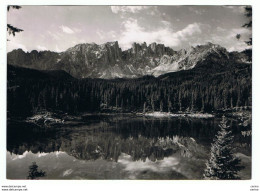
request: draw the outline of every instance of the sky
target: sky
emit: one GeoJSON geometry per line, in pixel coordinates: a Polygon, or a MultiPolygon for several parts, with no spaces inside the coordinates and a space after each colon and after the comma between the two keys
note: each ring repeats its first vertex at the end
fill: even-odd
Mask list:
{"type": "Polygon", "coordinates": [[[229,51],[241,51],[249,47],[243,42],[250,38],[252,34],[251,30],[241,26],[248,22],[248,18],[244,16],[244,6],[22,6],[22,9],[10,9],[7,16],[7,23],[24,30],[23,32],[16,33],[15,37],[7,34],[8,41],[7,44],[7,52],[20,48],[26,51],[38,50],[39,51],[47,50],[60,52],[81,43],[93,43],[100,44],[113,41],[118,41],[120,47],[124,50],[130,48],[133,42],[150,44],[154,42],[163,44],[177,50],[203,44],[210,42],[221,45],[229,51]],[[241,34],[241,38],[237,39],[235,34],[241,34]]]}

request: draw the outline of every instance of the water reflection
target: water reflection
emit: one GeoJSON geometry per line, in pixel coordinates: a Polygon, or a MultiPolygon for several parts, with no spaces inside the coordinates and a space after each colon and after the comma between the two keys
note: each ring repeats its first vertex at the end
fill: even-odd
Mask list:
{"type": "MultiPolygon", "coordinates": [[[[40,129],[25,123],[9,123],[8,126],[7,162],[8,178],[22,178],[23,173],[19,172],[14,175],[15,170],[14,166],[20,165],[23,162],[28,163],[27,168],[33,160],[37,162],[42,169],[47,172],[47,179],[81,179],[79,178],[88,179],[200,179],[203,172],[206,160],[208,156],[210,145],[215,134],[218,129],[218,119],[210,119],[206,120],[196,119],[163,119],[137,118],[121,116],[113,117],[90,117],[82,119],[87,123],[83,125],[71,127],[66,127],[58,129],[40,129]],[[80,167],[88,171],[88,174],[82,172],[79,168],[80,167]],[[92,167],[97,167],[96,172],[92,167]],[[72,161],[75,165],[71,166],[72,161]]],[[[250,157],[250,137],[244,137],[239,133],[244,128],[238,126],[234,120],[231,125],[236,128],[235,133],[236,140],[235,145],[237,151],[250,157]]]]}

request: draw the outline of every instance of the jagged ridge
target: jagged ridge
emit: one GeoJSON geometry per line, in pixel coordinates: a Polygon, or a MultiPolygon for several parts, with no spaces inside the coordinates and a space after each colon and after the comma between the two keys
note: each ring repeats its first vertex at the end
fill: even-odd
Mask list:
{"type": "Polygon", "coordinates": [[[92,43],[79,44],[66,50],[65,52],[59,53],[48,51],[33,51],[29,53],[26,53],[20,49],[8,53],[8,64],[41,70],[63,70],[67,72],[71,75],[77,78],[102,78],[106,79],[121,78],[132,78],[141,77],[147,75],[152,75],[156,77],[166,73],[192,69],[192,68],[207,65],[214,68],[221,67],[237,62],[244,62],[246,59],[243,53],[229,53],[224,47],[210,43],[193,47],[187,50],[174,51],[171,47],[166,47],[162,44],[153,43],[147,46],[145,42],[141,44],[133,43],[130,49],[123,51],[120,48],[117,41],[99,45],[92,43]]]}

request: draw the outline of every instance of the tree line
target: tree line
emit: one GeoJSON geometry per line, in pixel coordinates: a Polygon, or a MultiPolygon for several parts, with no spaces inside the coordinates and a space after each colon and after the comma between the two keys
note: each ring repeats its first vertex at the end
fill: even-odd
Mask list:
{"type": "Polygon", "coordinates": [[[252,84],[251,65],[245,65],[241,68],[218,73],[202,73],[196,74],[192,71],[185,71],[182,73],[175,73],[156,78],[149,76],[137,79],[116,79],[112,80],[96,79],[73,79],[31,78],[25,74],[19,77],[19,72],[14,76],[9,75],[8,80],[8,96],[7,100],[8,112],[12,115],[30,115],[39,111],[45,110],[52,111],[61,111],[69,113],[92,112],[149,112],[153,111],[174,112],[214,112],[233,109],[250,108],[252,100],[252,84]]]}

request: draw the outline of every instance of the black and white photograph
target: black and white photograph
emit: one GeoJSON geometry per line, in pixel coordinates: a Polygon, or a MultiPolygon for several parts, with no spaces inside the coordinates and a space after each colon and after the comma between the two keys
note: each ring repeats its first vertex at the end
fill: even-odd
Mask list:
{"type": "Polygon", "coordinates": [[[255,43],[258,38],[253,30],[256,26],[255,14],[258,10],[251,3],[210,5],[204,4],[157,4],[138,5],[76,3],[29,3],[22,1],[9,2],[4,6],[6,19],[4,25],[5,36],[1,37],[5,42],[5,49],[1,48],[1,87],[0,91],[1,99],[1,146],[0,158],[5,161],[1,166],[0,182],[2,190],[11,191],[17,189],[21,191],[43,190],[58,190],[53,185],[58,182],[61,190],[69,190],[84,187],[99,190],[95,185],[104,183],[102,189],[108,184],[116,190],[127,188],[127,183],[136,184],[136,188],[153,190],[164,189],[186,190],[187,183],[198,182],[202,185],[200,189],[205,191],[208,183],[216,185],[208,189],[215,190],[226,182],[226,190],[236,189],[235,184],[240,185],[240,190],[259,191],[259,182],[255,180],[260,175],[254,172],[260,168],[256,160],[259,156],[257,150],[256,138],[257,129],[256,98],[257,90],[256,71],[258,67],[256,62],[255,43]],[[75,185],[70,180],[78,180],[75,185]]]}
{"type": "Polygon", "coordinates": [[[135,180],[251,180],[252,150],[251,146],[252,126],[252,9],[251,5],[237,6],[80,6],[30,6],[8,5],[7,10],[7,127],[6,179],[83,179],[106,180],[116,179],[135,180]]]}

